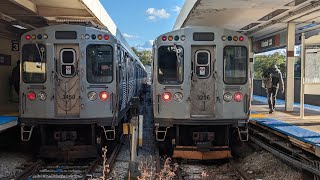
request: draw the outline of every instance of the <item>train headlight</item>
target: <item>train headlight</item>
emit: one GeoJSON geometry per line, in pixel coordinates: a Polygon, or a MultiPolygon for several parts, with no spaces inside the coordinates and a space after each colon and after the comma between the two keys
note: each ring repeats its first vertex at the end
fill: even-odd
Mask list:
{"type": "Polygon", "coordinates": [[[91,101],[93,101],[97,99],[97,93],[93,91],[92,91],[88,93],[88,99],[91,101]]]}
{"type": "Polygon", "coordinates": [[[225,93],[223,97],[224,101],[229,102],[231,101],[233,97],[231,93],[230,92],[226,92],[228,93],[225,93]]]}
{"type": "Polygon", "coordinates": [[[234,100],[238,102],[242,101],[243,97],[242,93],[238,92],[234,94],[234,100]]]}
{"type": "Polygon", "coordinates": [[[102,91],[102,93],[101,91],[99,95],[100,99],[100,100],[105,101],[109,98],[109,94],[105,91],[102,91]]]}
{"type": "Polygon", "coordinates": [[[162,95],[162,97],[163,101],[168,102],[170,102],[172,100],[172,96],[170,92],[164,92],[162,95]]]}
{"type": "Polygon", "coordinates": [[[183,98],[183,94],[179,92],[178,92],[174,94],[174,100],[178,102],[181,102],[183,98]]]}
{"type": "Polygon", "coordinates": [[[46,100],[47,95],[46,94],[45,92],[41,91],[38,93],[38,96],[39,100],[43,101],[46,100]]]}
{"type": "Polygon", "coordinates": [[[36,99],[36,95],[33,91],[30,91],[29,93],[28,91],[27,98],[32,101],[36,99]]]}

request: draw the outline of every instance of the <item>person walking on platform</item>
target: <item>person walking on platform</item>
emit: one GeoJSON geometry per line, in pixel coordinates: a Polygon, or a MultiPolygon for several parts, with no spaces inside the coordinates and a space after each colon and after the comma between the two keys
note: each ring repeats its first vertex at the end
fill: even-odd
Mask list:
{"type": "Polygon", "coordinates": [[[271,113],[275,111],[276,99],[279,87],[281,88],[281,91],[283,94],[284,90],[284,84],[282,74],[280,70],[278,68],[275,64],[271,66],[273,67],[267,69],[263,74],[263,79],[264,87],[266,88],[268,100],[269,109],[269,113],[271,113]]]}

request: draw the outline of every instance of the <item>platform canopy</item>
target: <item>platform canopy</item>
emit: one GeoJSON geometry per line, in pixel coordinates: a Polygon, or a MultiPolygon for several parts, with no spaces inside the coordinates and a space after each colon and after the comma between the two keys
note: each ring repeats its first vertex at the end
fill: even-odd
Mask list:
{"type": "Polygon", "coordinates": [[[226,28],[240,32],[249,36],[255,39],[262,39],[281,32],[286,31],[288,22],[296,23],[296,33],[307,32],[320,28],[320,0],[222,0],[186,0],[186,1],[178,17],[173,29],[177,29],[188,26],[214,26],[226,28]]]}
{"type": "MultiPolygon", "coordinates": [[[[91,23],[107,29],[113,34],[116,35],[117,31],[117,27],[104,8],[101,4],[99,0],[0,0],[0,22],[6,25],[8,32],[11,29],[8,26],[12,25],[22,29],[31,29],[45,26],[53,24],[69,22],[87,23],[91,23]]],[[[1,29],[5,29],[2,24],[1,29]]]]}

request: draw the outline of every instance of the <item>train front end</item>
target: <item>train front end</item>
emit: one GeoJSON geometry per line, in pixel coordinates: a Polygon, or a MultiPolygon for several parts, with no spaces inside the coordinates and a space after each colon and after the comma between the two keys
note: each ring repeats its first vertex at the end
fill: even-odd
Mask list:
{"type": "Polygon", "coordinates": [[[191,28],[186,28],[170,32],[160,36],[156,40],[154,44],[153,83],[153,92],[154,114],[156,134],[156,138],[159,143],[160,149],[163,153],[171,154],[175,157],[195,159],[220,159],[232,157],[231,150],[238,138],[239,139],[245,141],[248,137],[247,125],[250,112],[250,97],[249,61],[248,52],[249,42],[248,38],[239,33],[224,29],[208,27],[195,27],[191,28]]]}
{"type": "Polygon", "coordinates": [[[21,41],[21,71],[20,94],[20,111],[21,137],[23,141],[29,141],[32,137],[41,141],[41,153],[47,157],[58,157],[62,155],[74,158],[96,156],[98,147],[103,139],[111,140],[115,139],[115,128],[118,124],[116,117],[116,103],[117,95],[115,65],[115,61],[117,58],[115,54],[117,42],[114,37],[106,32],[95,28],[73,25],[57,25],[37,29],[29,32],[23,35],[21,41]]]}

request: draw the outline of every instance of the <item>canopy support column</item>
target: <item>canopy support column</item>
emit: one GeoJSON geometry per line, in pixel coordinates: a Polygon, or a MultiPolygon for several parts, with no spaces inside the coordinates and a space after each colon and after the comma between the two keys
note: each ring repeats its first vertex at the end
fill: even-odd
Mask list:
{"type": "Polygon", "coordinates": [[[286,111],[293,111],[294,99],[294,62],[295,58],[294,58],[295,38],[295,24],[293,23],[288,23],[287,30],[287,48],[286,67],[286,79],[285,98],[285,107],[286,111]]]}

